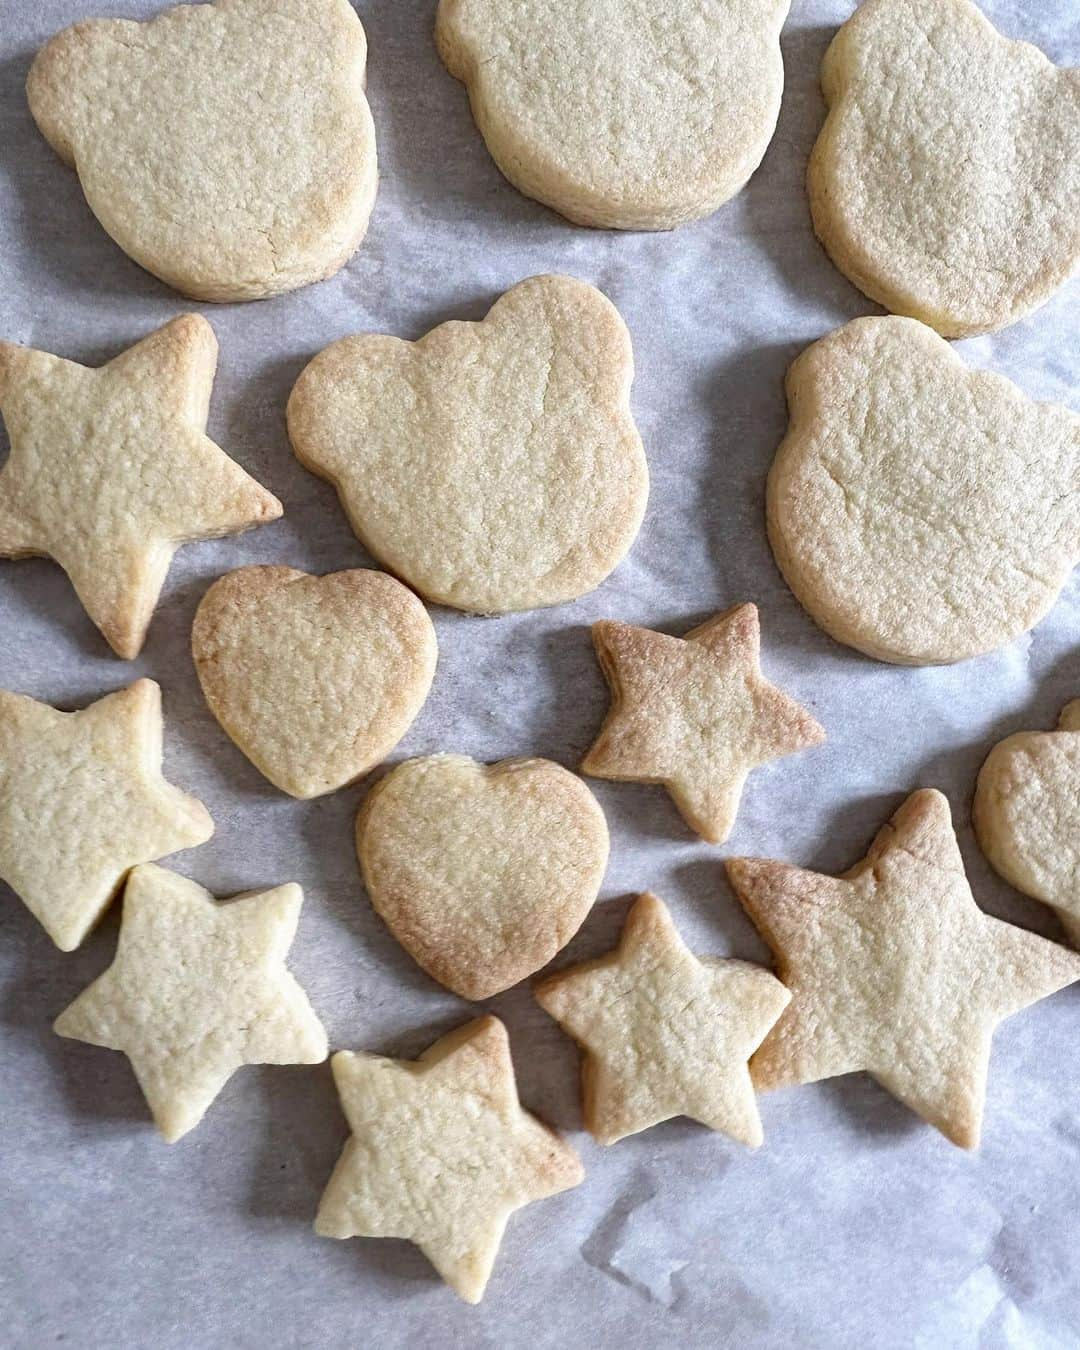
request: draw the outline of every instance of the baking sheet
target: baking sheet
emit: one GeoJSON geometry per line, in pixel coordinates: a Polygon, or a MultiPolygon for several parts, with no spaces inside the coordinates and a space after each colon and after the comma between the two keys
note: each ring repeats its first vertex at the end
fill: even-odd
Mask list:
{"type": "MultiPolygon", "coordinates": [[[[358,6],[370,40],[369,94],[379,135],[381,187],[368,238],[333,280],[262,304],[203,308],[222,344],[208,432],[286,503],[284,519],[245,536],[181,549],[139,660],[117,661],[83,613],[62,571],[46,561],[0,564],[0,685],[71,708],[147,674],[164,686],[168,778],[205,800],[218,826],[212,841],[168,863],[220,894],[297,880],[307,897],[291,962],[336,1046],[411,1056],[474,1011],[415,968],[375,916],[360,888],[351,829],[364,786],[304,804],[277,793],[226,739],[202,702],[187,647],[193,610],[211,579],[236,565],[276,561],[319,572],[369,563],[328,488],[291,457],[282,411],[301,366],[331,339],[365,329],[414,338],[445,318],[478,319],[503,289],[537,271],[564,271],[596,283],[617,303],[633,334],[637,366],[632,405],[649,455],[653,493],[633,552],[599,591],[561,608],[488,621],[435,609],[441,661],[430,700],[394,758],[449,749],[487,759],[538,754],[575,766],[608,705],[587,626],[608,616],[681,633],[717,609],[752,598],[762,610],[764,671],[825,723],[829,744],[753,774],[729,845],[718,850],[692,838],[662,790],[594,782],[614,845],[600,902],[561,961],[598,954],[612,946],[633,893],[650,887],[666,898],[695,949],[764,960],[765,951],[724,882],[723,853],[772,855],[831,872],[849,866],[910,789],[934,785],[949,794],[975,893],[985,909],[1057,937],[1051,914],[998,882],[978,852],[968,822],[974,774],[991,744],[1017,728],[1048,728],[1080,686],[1080,577],[1032,635],[959,667],[910,671],[877,664],[831,642],[797,606],[774,568],[763,531],[763,479],[786,422],[781,376],[800,348],[853,316],[877,312],[831,265],[812,237],[803,188],[804,164],[823,115],[816,74],[825,46],[852,4],[797,0],[782,39],[788,80],[777,134],[749,188],[710,218],[667,235],[588,232],[527,200],[501,179],[470,119],[465,93],[436,59],[429,0],[368,0],[358,6]]],[[[581,1129],[574,1048],[520,987],[487,1004],[510,1026],[523,1101],[570,1134],[588,1169],[584,1186],[514,1216],[483,1305],[459,1304],[416,1250],[399,1241],[322,1241],[309,1230],[317,1201],[346,1134],[327,1068],[248,1068],[236,1075],[195,1132],[170,1149],[155,1134],[125,1058],[53,1036],[50,1021],[111,960],[117,913],[75,954],[63,956],[6,890],[0,897],[0,1021],[4,1041],[0,1175],[0,1341],[19,1347],[388,1346],[800,1346],[1053,1347],[1075,1345],[1080,1302],[1080,1079],[1076,1070],[1080,990],[1065,991],[1004,1025],[995,1039],[984,1143],[975,1156],[957,1150],[861,1074],[761,1099],[767,1144],[756,1154],[681,1120],[602,1150],[581,1129]]],[[[34,129],[21,91],[32,52],[50,33],[92,11],[148,18],[155,0],[0,0],[0,333],[96,365],[191,305],[128,260],[95,224],[75,182],[34,129]]],[[[1079,407],[1075,282],[1025,323],[959,346],[967,360],[1007,373],[1032,395],[1079,407]]],[[[1080,60],[1080,12],[1074,0],[983,4],[1003,32],[1034,41],[1059,63],[1080,60]]]]}

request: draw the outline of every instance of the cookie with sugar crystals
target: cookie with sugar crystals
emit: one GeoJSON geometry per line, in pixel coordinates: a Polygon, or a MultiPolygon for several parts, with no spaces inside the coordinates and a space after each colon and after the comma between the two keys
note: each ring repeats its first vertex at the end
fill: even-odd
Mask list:
{"type": "Polygon", "coordinates": [[[868,296],[897,313],[920,319],[948,338],[1002,329],[1043,303],[1074,273],[1080,258],[1080,69],[1059,69],[1031,44],[1004,39],[970,0],[866,0],[839,31],[823,59],[822,86],[830,110],[809,162],[808,189],[815,230],[837,267],[868,296]]]}
{"type": "Polygon", "coordinates": [[[751,1061],[751,1076],[759,1091],[812,1081],[867,1070],[886,1089],[962,1148],[978,1146],[984,1108],[992,1033],[1001,1020],[1080,979],[1080,956],[1055,943],[983,913],[974,902],[952,826],[948,801],[937,791],[913,792],[879,833],[865,858],[842,877],[826,876],[775,861],[750,858],[729,859],[726,866],[734,890],[777,958],[777,974],[793,993],[790,1003],[751,1061]]]}
{"type": "Polygon", "coordinates": [[[0,557],[50,556],[65,569],[85,609],[118,656],[130,659],[139,654],[174,552],[180,543],[232,534],[281,516],[281,504],[204,434],[218,351],[212,327],[200,315],[186,314],[171,321],[101,367],[91,369],[33,349],[0,342],[0,408],[12,448],[0,475],[0,557]]]}
{"type": "Polygon", "coordinates": [[[548,962],[576,933],[597,895],[607,863],[609,842],[604,813],[585,783],[561,766],[543,759],[517,759],[484,766],[463,755],[442,754],[406,761],[381,780],[367,796],[357,819],[357,848],[366,888],[372,904],[413,959],[435,979],[468,1000],[486,999],[527,977],[548,962]]]}
{"type": "Polygon", "coordinates": [[[714,617],[680,639],[615,621],[600,621],[592,626],[597,655],[612,692],[612,707],[597,739],[582,762],[582,772],[599,778],[664,784],[689,825],[709,842],[722,843],[731,832],[746,776],[754,767],[824,741],[824,730],[801,706],[762,677],[759,664],[760,630],[756,606],[744,603],[714,617]]]}
{"type": "Polygon", "coordinates": [[[316,577],[285,566],[251,566],[228,573],[211,586],[200,603],[193,626],[192,647],[197,673],[211,711],[241,750],[270,781],[295,797],[311,799],[358,779],[387,756],[407,730],[426,699],[435,670],[437,645],[434,628],[422,603],[407,588],[385,573],[360,568],[316,577]]]}
{"type": "Polygon", "coordinates": [[[414,1062],[348,1052],[334,1054],[331,1063],[342,1106],[352,1132],[320,1202],[314,1229],[322,1236],[341,1239],[357,1236],[404,1238],[416,1244],[462,1300],[478,1304],[486,1288],[509,1215],[530,1202],[555,1195],[580,1183],[584,1174],[575,1152],[557,1134],[519,1106],[506,1029],[498,1019],[488,1016],[468,1023],[439,1039],[414,1062]]]}
{"type": "Polygon", "coordinates": [[[1018,732],[993,747],[979,773],[974,800],[973,822],[981,848],[998,873],[1020,891],[1053,907],[1073,944],[1080,946],[1080,698],[1064,706],[1056,729],[1049,732],[1018,732]]]}
{"type": "Polygon", "coordinates": [[[245,1064],[312,1064],[327,1058],[327,1038],[300,985],[285,967],[285,958],[296,932],[303,897],[300,887],[291,883],[219,903],[201,885],[149,863],[133,870],[125,892],[122,923],[114,961],[56,1020],[55,1029],[60,1035],[126,1053],[164,1139],[174,1143],[196,1125],[234,1071],[245,1064]]]}
{"type": "Polygon", "coordinates": [[[55,152],[77,172],[88,204],[108,234],[136,262],[187,296],[210,301],[248,301],[293,289],[335,274],[360,244],[375,200],[377,176],[374,127],[364,92],[366,49],[364,30],[348,0],[217,0],[176,6],[148,22],[112,19],[88,20],[64,30],[42,47],[31,68],[27,88],[31,113],[55,152]]]}
{"type": "Polygon", "coordinates": [[[439,0],[436,41],[447,70],[467,86],[474,117],[497,167],[519,190],[580,224],[625,229],[669,229],[714,211],[740,189],[760,163],[776,125],[784,82],[779,38],[790,0],[682,0],[666,7],[640,0],[439,0]]]}
{"type": "Polygon", "coordinates": [[[17,893],[62,951],[73,951],[105,912],[132,867],[205,842],[213,833],[214,825],[204,804],[165,781],[161,773],[163,728],[160,688],[151,680],[141,679],[77,712],[63,712],[23,695],[0,690],[0,876],[17,893]]]}
{"type": "Polygon", "coordinates": [[[628,406],[633,365],[629,334],[615,307],[594,287],[569,277],[548,275],[524,280],[501,296],[481,322],[445,322],[415,343],[376,334],[339,339],[315,357],[299,377],[288,403],[288,431],[300,462],[335,485],[358,538],[379,561],[429,600],[474,612],[497,613],[562,603],[597,587],[625,555],[640,527],[649,485],[644,452],[628,406]]]}
{"type": "Polygon", "coordinates": [[[678,1115],[685,1115],[753,1147],[764,1139],[747,1061],[790,1000],[789,992],[769,971],[745,961],[696,957],[683,943],[662,900],[647,892],[637,899],[627,918],[619,945],[610,955],[548,976],[534,989],[537,1000],[581,1046],[584,1053],[582,1077],[586,1128],[602,1143],[609,1144],[678,1115]]]}
{"type": "Polygon", "coordinates": [[[768,475],[767,524],[774,555],[794,594],[831,636],[880,660],[914,666],[955,662],[998,648],[1033,627],[1050,609],[1080,556],[1080,417],[1060,405],[1033,402],[1002,375],[968,368],[946,341],[914,319],[859,318],[813,344],[793,363],[786,378],[790,425],[768,475]]]}

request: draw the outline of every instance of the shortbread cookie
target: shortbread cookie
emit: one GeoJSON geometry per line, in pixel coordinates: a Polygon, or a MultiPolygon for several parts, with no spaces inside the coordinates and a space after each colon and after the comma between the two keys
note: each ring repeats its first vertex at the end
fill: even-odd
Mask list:
{"type": "Polygon", "coordinates": [[[210,708],[230,737],[271,782],[296,798],[313,798],[352,782],[385,758],[405,733],[426,699],[436,666],[436,633],[423,605],[411,591],[386,574],[371,570],[350,570],[317,577],[285,566],[251,566],[234,571],[215,581],[200,603],[193,626],[192,647],[197,672],[210,708]]]}
{"type": "Polygon", "coordinates": [[[1080,957],[1061,946],[980,912],[972,897],[953,830],[947,799],[934,790],[914,792],[877,836],[866,858],[841,877],[829,877],[769,860],[728,859],[727,870],[734,889],[777,958],[779,976],[792,991],[792,1001],[751,1061],[751,1075],[760,1091],[864,1070],[957,1145],[972,1149],[979,1143],[992,1032],[1002,1019],[1080,979],[1080,957]]]}
{"type": "Polygon", "coordinates": [[[1058,405],[1032,403],[1006,378],[967,367],[942,338],[914,320],[895,318],[857,319],[811,346],[792,364],[786,381],[791,423],[768,477],[767,526],[777,562],[798,599],[830,635],[880,660],[915,665],[955,662],[1002,646],[1035,625],[1049,611],[1080,555],[1080,417],[1058,405]]]}
{"type": "Polygon", "coordinates": [[[213,822],[202,803],[167,783],[161,774],[163,730],[160,689],[153,681],[144,678],[80,711],[65,713],[21,695],[0,690],[0,876],[18,894],[61,951],[74,950],[105,911],[131,867],[204,842],[213,834],[213,822]]]}
{"type": "Polygon", "coordinates": [[[585,1127],[604,1145],[682,1114],[755,1148],[764,1138],[747,1061],[790,1000],[789,991],[768,971],[745,961],[697,957],[685,947],[662,900],[644,893],[630,910],[618,948],[607,956],[545,978],[534,991],[539,1002],[582,1047],[585,1127]]]}
{"type": "Polygon", "coordinates": [[[113,964],[56,1019],[57,1034],[127,1054],[163,1138],[172,1143],[196,1126],[235,1070],[245,1064],[312,1064],[327,1057],[327,1037],[299,984],[285,967],[285,958],[295,934],[303,897],[299,885],[288,884],[219,904],[204,888],[166,869],[146,864],[133,870],[125,891],[122,925],[113,964]]]}
{"type": "Polygon", "coordinates": [[[462,755],[442,754],[411,760],[397,767],[370,792],[357,819],[357,847],[365,884],[372,903],[401,944],[431,976],[466,999],[485,999],[511,986],[545,965],[576,933],[598,893],[608,858],[608,833],[602,810],[584,783],[562,767],[542,759],[506,760],[488,767],[462,755]]]}
{"type": "Polygon", "coordinates": [[[339,339],[318,355],[301,374],[287,405],[289,432],[297,455],[306,466],[335,484],[356,533],[374,556],[430,600],[467,610],[493,613],[557,604],[597,587],[627,552],[639,528],[649,487],[645,457],[628,405],[633,366],[629,335],[616,309],[598,290],[565,276],[541,276],[519,283],[499,299],[482,322],[445,322],[414,344],[378,334],[339,339]]]}
{"type": "Polygon", "coordinates": [[[971,0],[867,0],[838,33],[823,59],[822,86],[830,111],[809,163],[808,188],[815,230],[837,266],[867,295],[896,313],[916,317],[951,338],[1000,329],[1040,305],[1071,276],[1080,257],[1080,70],[1055,68],[1035,46],[1002,38],[971,0]]]}
{"type": "Polygon", "coordinates": [[[1080,699],[1070,702],[1062,712],[1057,729],[1049,733],[1020,732],[1005,739],[993,748],[979,773],[974,801],[973,821],[979,842],[990,863],[1009,883],[1030,896],[1054,907],[1070,940],[1080,947],[1080,699]]]}
{"type": "Polygon", "coordinates": [[[753,767],[824,741],[824,729],[799,705],[761,677],[759,662],[760,632],[757,608],[747,603],[719,614],[681,639],[618,622],[601,620],[592,627],[599,660],[612,693],[612,706],[598,738],[582,762],[582,772],[599,778],[664,784],[689,825],[709,842],[722,843],[731,832],[746,776],[753,767]]]}
{"type": "Polygon", "coordinates": [[[234,533],[281,516],[282,505],[204,435],[218,344],[207,321],[191,313],[173,320],[99,369],[90,369],[37,350],[0,342],[0,409],[12,447],[0,477],[0,557],[50,556],[66,570],[85,609],[117,654],[130,659],[139,653],[174,551],[180,543],[234,533]]]}
{"type": "Polygon", "coordinates": [[[625,229],[668,229],[710,213],[739,191],[761,160],[777,123],[784,78],[778,37],[791,0],[685,0],[663,9],[645,0],[439,0],[436,40],[447,70],[467,85],[474,118],[499,169],[519,190],[580,224],[625,229]]]}
{"type": "Polygon", "coordinates": [[[509,1215],[530,1202],[550,1197],[579,1184],[585,1174],[575,1153],[559,1136],[520,1107],[505,1026],[491,1016],[471,1021],[438,1040],[416,1061],[394,1060],[361,1053],[337,1052],[330,1061],[342,1106],[352,1132],[323,1195],[314,1227],[321,1236],[343,1239],[355,1236],[403,1238],[416,1243],[446,1282],[469,1304],[481,1301],[509,1215]]]}
{"type": "Polygon", "coordinates": [[[130,257],[173,287],[199,300],[238,301],[273,295],[331,276],[349,259],[364,235],[375,197],[377,178],[374,128],[364,93],[366,42],[362,26],[348,0],[220,0],[176,6],[148,23],[112,19],[84,21],[59,33],[38,53],[27,83],[30,108],[41,131],[63,161],[77,170],[86,199],[103,227],[130,257]]]}

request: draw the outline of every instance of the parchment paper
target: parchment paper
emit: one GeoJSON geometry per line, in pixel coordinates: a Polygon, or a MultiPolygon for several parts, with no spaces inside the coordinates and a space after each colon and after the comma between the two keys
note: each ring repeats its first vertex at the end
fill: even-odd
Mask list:
{"type": "MultiPolygon", "coordinates": [[[[192,612],[211,579],[240,564],[280,561],[317,572],[368,564],[329,487],[300,468],[284,435],[284,400],[303,363],[334,338],[363,329],[414,338],[445,318],[478,319],[504,288],[537,271],[566,271],[597,284],[617,303],[633,334],[637,366],[632,405],[649,455],[653,493],[632,554],[597,592],[562,608],[485,621],[435,609],[441,660],[430,701],[393,758],[451,749],[486,760],[528,753],[575,766],[608,707],[587,625],[608,616],[680,632],[722,607],[752,598],[762,609],[764,671],[812,709],[829,731],[828,745],[754,773],[725,850],[693,839],[661,789],[592,783],[612,827],[612,858],[599,903],[561,962],[612,946],[633,892],[656,889],[697,951],[766,959],[766,952],[724,882],[724,852],[768,855],[833,872],[850,866],[910,789],[934,785],[949,794],[974,890],[985,909],[1057,937],[1054,918],[995,879],[973,840],[968,815],[975,773],[990,745],[1017,728],[1048,728],[1080,686],[1080,587],[1076,577],[1036,631],[989,656],[947,669],[906,670],[875,663],[827,639],[793,600],[772,563],[763,528],[763,479],[786,424],[781,376],[802,347],[855,315],[877,312],[833,267],[812,237],[803,184],[805,161],[824,114],[816,77],[825,46],[852,3],[796,0],[782,40],[788,80],[777,135],[750,186],[712,217],[670,234],[602,233],[574,227],[511,189],[489,159],[459,86],[436,59],[430,0],[368,0],[358,6],[370,39],[369,94],[378,130],[382,181],[369,235],[333,280],[263,303],[203,309],[222,344],[208,432],[286,503],[282,521],[243,536],[180,550],[139,660],[119,662],[84,615],[63,572],[47,560],[0,564],[0,684],[68,708],[148,674],[164,686],[167,776],[206,801],[218,826],[213,840],[168,862],[221,895],[295,879],[307,897],[291,961],[336,1046],[410,1056],[474,1012],[415,968],[374,914],[359,883],[351,830],[364,785],[304,805],[277,793],[227,740],[203,704],[188,652],[192,612]]],[[[484,1304],[462,1305],[404,1242],[316,1239],[309,1224],[346,1132],[327,1068],[248,1068],[236,1075],[195,1131],[172,1149],[157,1138],[125,1058],[53,1036],[50,1021],[112,958],[119,908],[78,953],[62,956],[8,891],[0,895],[3,1067],[0,1173],[0,1341],[17,1347],[538,1346],[1062,1347],[1076,1345],[1080,1295],[1080,990],[1067,991],[1006,1023],[995,1038],[984,1145],[974,1156],[957,1150],[862,1074],[761,1099],[767,1143],[756,1155],[683,1120],[602,1150],[581,1130],[575,1049],[521,987],[489,1004],[510,1026],[523,1102],[569,1133],[588,1170],[585,1185],[512,1218],[484,1304]]],[[[124,257],[93,220],[75,180],[34,129],[22,90],[32,51],[55,30],[92,12],[149,18],[155,0],[0,0],[0,331],[4,337],[97,365],[191,305],[124,257]]],[[[1079,365],[1075,284],[1003,334],[960,344],[965,359],[1006,373],[1031,395],[1074,405],[1079,365]]],[[[1080,60],[1080,13],[1074,0],[987,0],[983,7],[1006,34],[1035,41],[1058,63],[1080,60]]]]}

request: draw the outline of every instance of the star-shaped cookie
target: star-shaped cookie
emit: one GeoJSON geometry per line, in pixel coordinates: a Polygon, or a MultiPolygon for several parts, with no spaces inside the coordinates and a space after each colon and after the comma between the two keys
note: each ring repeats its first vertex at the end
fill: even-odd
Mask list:
{"type": "Polygon", "coordinates": [[[753,1147],[762,1143],[763,1135],[747,1061],[790,1001],[789,991],[768,970],[734,959],[698,958],[683,943],[663,901],[648,892],[639,897],[628,916],[618,948],[609,955],[545,978],[534,990],[538,1001],[583,1048],[584,1123],[600,1143],[609,1144],[677,1115],[685,1115],[753,1147]]]}
{"type": "Polygon", "coordinates": [[[584,1176],[578,1157],[560,1137],[522,1109],[518,1100],[506,1029],[498,1019],[488,1016],[465,1024],[436,1042],[415,1062],[340,1051],[330,1061],[351,1134],[323,1195],[315,1224],[318,1234],[338,1238],[360,1236],[405,1238],[417,1244],[449,1285],[467,1302],[477,1303],[483,1295],[509,1214],[533,1200],[549,1197],[578,1184],[584,1176]]]}
{"type": "Polygon", "coordinates": [[[284,964],[295,933],[303,897],[300,887],[292,883],[218,904],[208,891],[173,872],[148,864],[133,870],[125,892],[123,919],[114,963],[55,1020],[57,1034],[126,1053],[163,1137],[173,1143],[194,1127],[235,1070],[245,1064],[307,1064],[323,1062],[327,1054],[327,1038],[302,989],[284,964]]]}
{"type": "Polygon", "coordinates": [[[130,659],[138,654],[175,549],[182,542],[231,534],[282,515],[281,504],[204,435],[218,345],[209,324],[197,314],[179,316],[102,367],[94,370],[37,350],[0,342],[0,410],[10,438],[11,453],[0,475],[0,557],[49,556],[65,569],[86,611],[119,656],[130,659]]]}
{"type": "Polygon", "coordinates": [[[213,822],[202,803],[166,782],[161,773],[163,729],[160,688],[151,680],[141,679],[80,711],[66,713],[21,695],[0,690],[0,877],[15,890],[61,950],[74,950],[106,910],[131,867],[207,841],[213,833],[213,822]]]}
{"type": "Polygon", "coordinates": [[[841,877],[825,876],[770,860],[728,859],[727,870],[735,891],[777,957],[778,975],[792,990],[792,1001],[751,1062],[752,1081],[761,1090],[864,1070],[956,1144],[973,1149],[979,1142],[992,1033],[999,1021],[1080,978],[1080,956],[1052,942],[980,912],[969,889],[945,797],[932,789],[914,792],[879,833],[865,859],[841,877]]]}
{"type": "Polygon", "coordinates": [[[808,712],[761,676],[759,663],[760,631],[756,606],[744,603],[712,618],[681,639],[614,621],[600,621],[592,626],[597,655],[612,693],[612,706],[600,733],[581,765],[583,773],[600,778],[664,784],[689,825],[708,842],[723,843],[732,829],[746,775],[753,767],[823,742],[826,733],[808,712]]]}

